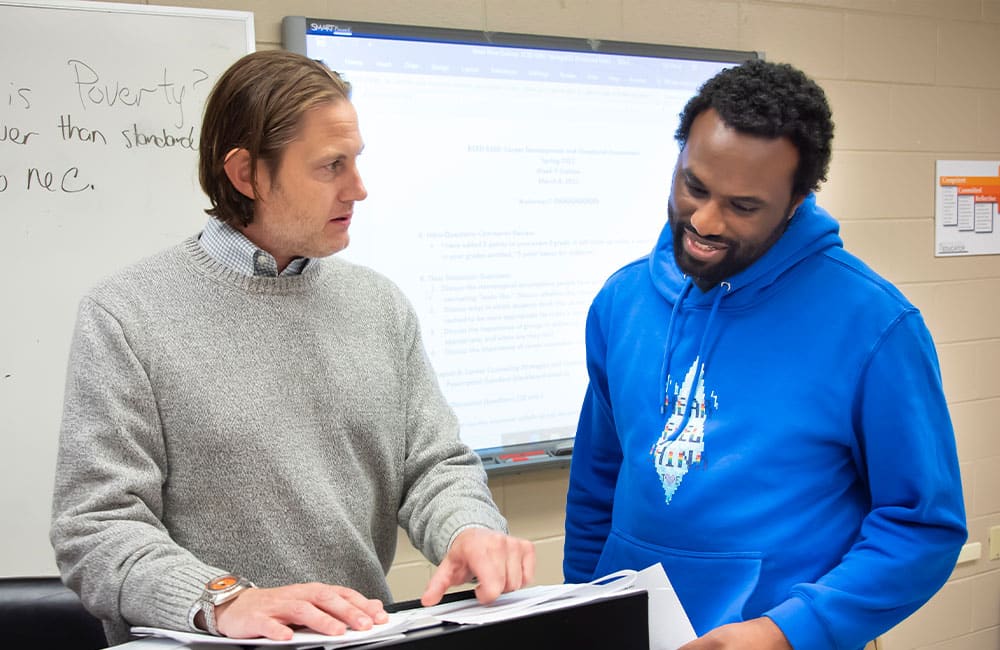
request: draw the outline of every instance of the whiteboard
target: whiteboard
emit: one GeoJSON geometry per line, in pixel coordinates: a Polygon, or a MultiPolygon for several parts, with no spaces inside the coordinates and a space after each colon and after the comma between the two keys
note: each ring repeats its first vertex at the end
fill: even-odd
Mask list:
{"type": "Polygon", "coordinates": [[[198,187],[196,167],[201,111],[216,78],[235,60],[254,49],[253,13],[94,2],[0,2],[0,235],[5,272],[0,287],[0,518],[4,523],[0,543],[0,575],[54,574],[56,570],[48,536],[51,496],[67,359],[77,305],[87,289],[109,273],[201,230],[208,201],[198,187]]]}

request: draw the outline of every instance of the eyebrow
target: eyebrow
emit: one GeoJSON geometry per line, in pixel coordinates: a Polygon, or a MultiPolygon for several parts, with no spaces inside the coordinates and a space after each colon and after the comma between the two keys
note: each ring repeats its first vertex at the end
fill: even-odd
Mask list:
{"type": "MultiPolygon", "coordinates": [[[[731,201],[748,202],[760,206],[766,205],[767,201],[758,196],[748,195],[746,196],[727,196],[726,198],[731,201]]],[[[688,168],[682,168],[683,175],[687,183],[701,188],[705,188],[705,184],[701,180],[695,173],[688,168]]]]}
{"type": "Polygon", "coordinates": [[[364,152],[365,146],[363,142],[361,146],[356,153],[350,152],[341,147],[330,147],[327,151],[321,152],[323,154],[316,157],[331,160],[342,160],[359,156],[364,152]]]}

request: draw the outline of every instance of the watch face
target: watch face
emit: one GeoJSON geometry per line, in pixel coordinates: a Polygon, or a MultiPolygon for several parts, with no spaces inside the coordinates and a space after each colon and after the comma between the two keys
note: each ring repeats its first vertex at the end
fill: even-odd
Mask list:
{"type": "Polygon", "coordinates": [[[213,580],[207,584],[207,589],[214,592],[223,591],[232,587],[238,582],[238,577],[231,575],[226,575],[213,580]]]}

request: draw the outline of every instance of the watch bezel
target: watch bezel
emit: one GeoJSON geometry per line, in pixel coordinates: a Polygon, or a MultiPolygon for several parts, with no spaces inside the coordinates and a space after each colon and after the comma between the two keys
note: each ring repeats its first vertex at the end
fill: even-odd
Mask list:
{"type": "Polygon", "coordinates": [[[215,578],[207,583],[204,588],[204,595],[208,601],[215,605],[220,605],[229,600],[234,595],[248,588],[254,586],[249,581],[239,576],[232,574],[228,574],[215,578]]]}

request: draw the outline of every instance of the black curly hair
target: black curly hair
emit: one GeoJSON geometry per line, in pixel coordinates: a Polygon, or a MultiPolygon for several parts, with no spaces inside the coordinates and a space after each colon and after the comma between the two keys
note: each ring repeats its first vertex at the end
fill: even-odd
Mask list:
{"type": "Polygon", "coordinates": [[[722,71],[702,85],[697,95],[689,100],[680,116],[680,123],[674,137],[683,150],[693,122],[698,115],[710,108],[715,110],[726,125],[740,132],[769,138],[788,137],[798,150],[799,160],[792,187],[793,195],[803,195],[816,190],[826,178],[830,159],[834,126],[825,93],[817,84],[792,65],[753,60],[722,71]]]}

